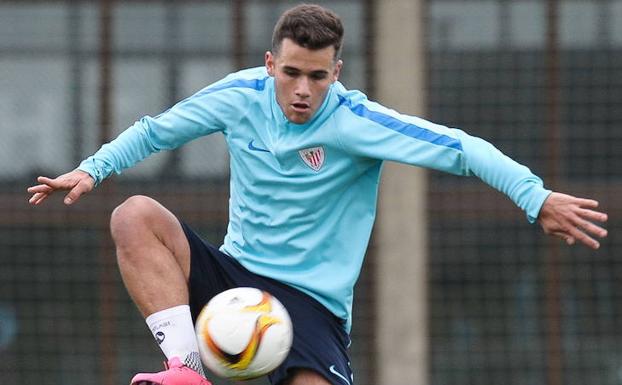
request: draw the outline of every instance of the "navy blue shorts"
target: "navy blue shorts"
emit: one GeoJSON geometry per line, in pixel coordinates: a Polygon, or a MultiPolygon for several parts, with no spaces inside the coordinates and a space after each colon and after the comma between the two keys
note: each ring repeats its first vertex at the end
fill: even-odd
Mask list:
{"type": "Polygon", "coordinates": [[[203,240],[187,225],[182,222],[182,226],[190,245],[191,253],[191,266],[189,283],[191,312],[194,320],[207,302],[218,293],[234,287],[254,287],[269,292],[281,301],[288,311],[292,321],[294,332],[293,343],[286,361],[268,376],[272,385],[284,385],[290,374],[298,368],[310,369],[319,373],[334,385],[353,385],[353,379],[347,350],[350,342],[349,336],[344,327],[344,321],[334,315],[316,300],[304,293],[290,286],[269,278],[257,275],[247,270],[237,261],[203,240]]]}

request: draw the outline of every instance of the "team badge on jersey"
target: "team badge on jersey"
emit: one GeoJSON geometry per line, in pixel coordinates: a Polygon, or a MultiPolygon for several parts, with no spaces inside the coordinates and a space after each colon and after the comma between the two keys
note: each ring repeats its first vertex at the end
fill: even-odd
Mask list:
{"type": "Polygon", "coordinates": [[[319,171],[324,163],[325,157],[325,153],[323,147],[313,147],[310,148],[299,150],[299,153],[303,161],[311,168],[315,171],[319,171]]]}

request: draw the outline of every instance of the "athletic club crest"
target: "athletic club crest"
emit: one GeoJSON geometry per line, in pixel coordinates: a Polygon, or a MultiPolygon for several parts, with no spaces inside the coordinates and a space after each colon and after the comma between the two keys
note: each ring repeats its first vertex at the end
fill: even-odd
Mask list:
{"type": "Polygon", "coordinates": [[[311,168],[315,171],[319,171],[323,164],[325,159],[325,153],[323,147],[319,146],[321,147],[316,147],[299,150],[299,153],[303,161],[311,168]]]}

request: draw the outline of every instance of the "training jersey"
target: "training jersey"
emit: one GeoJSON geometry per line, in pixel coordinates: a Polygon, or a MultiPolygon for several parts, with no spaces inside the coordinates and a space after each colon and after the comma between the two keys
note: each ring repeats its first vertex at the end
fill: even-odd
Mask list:
{"type": "Polygon", "coordinates": [[[528,168],[515,162],[484,140],[467,134],[461,130],[438,125],[417,117],[402,114],[371,101],[360,91],[347,90],[339,81],[331,85],[322,104],[309,121],[302,125],[289,122],[278,105],[275,94],[275,81],[263,66],[234,73],[194,94],[156,117],[145,116],[80,164],[79,168],[92,176],[97,184],[113,173],[119,173],[153,153],[176,148],[191,140],[217,132],[224,134],[230,156],[229,224],[220,250],[234,258],[250,271],[288,284],[312,296],[343,320],[346,328],[350,329],[354,285],[359,275],[375,218],[379,182],[383,161],[388,160],[460,175],[474,175],[505,194],[526,213],[530,222],[534,222],[544,201],[550,192],[528,168]]]}

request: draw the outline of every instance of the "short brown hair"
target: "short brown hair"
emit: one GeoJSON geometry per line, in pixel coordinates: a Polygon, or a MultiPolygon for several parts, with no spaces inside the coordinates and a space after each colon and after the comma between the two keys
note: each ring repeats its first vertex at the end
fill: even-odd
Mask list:
{"type": "Polygon", "coordinates": [[[332,45],[335,49],[335,61],[340,57],[344,32],[342,23],[338,15],[331,11],[318,5],[312,4],[302,4],[288,10],[281,15],[275,26],[272,38],[272,50],[273,54],[277,55],[283,40],[289,38],[298,45],[313,50],[322,49],[332,45]]]}

